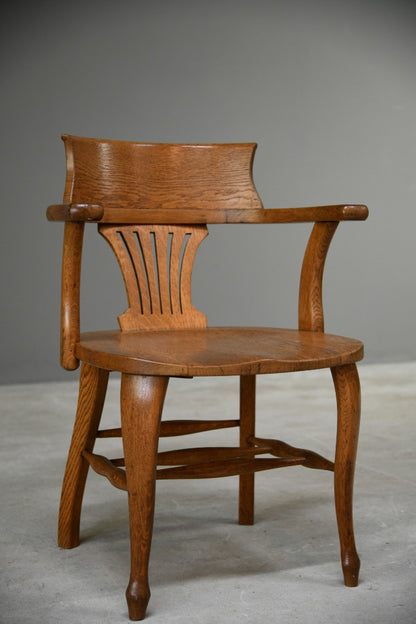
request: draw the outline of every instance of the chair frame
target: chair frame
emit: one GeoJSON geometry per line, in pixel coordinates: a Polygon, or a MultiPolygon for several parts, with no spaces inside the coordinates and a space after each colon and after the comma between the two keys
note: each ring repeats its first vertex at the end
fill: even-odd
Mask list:
{"type": "MultiPolygon", "coordinates": [[[[169,379],[179,369],[137,364],[134,360],[117,368],[118,361],[103,350],[95,356],[88,349],[88,334],[84,339],[80,329],[80,281],[84,223],[95,223],[116,252],[126,284],[130,308],[119,320],[122,332],[145,332],[152,327],[145,315],[132,314],[134,297],[125,257],[132,254],[117,243],[117,233],[121,227],[132,238],[136,227],[143,233],[151,226],[167,240],[166,226],[192,229],[202,241],[208,223],[259,223],[268,224],[310,222],[313,226],[303,259],[299,291],[298,326],[300,332],[313,332],[316,340],[325,339],[322,297],[322,279],[327,252],[339,222],[367,219],[369,209],[362,205],[338,205],[314,207],[263,209],[252,179],[252,165],[256,144],[192,145],[144,144],[88,139],[64,135],[67,160],[67,177],[63,204],[49,206],[47,219],[65,223],[62,268],[61,315],[61,365],[74,371],[82,360],[77,414],[63,483],[59,518],[58,543],[62,548],[73,548],[79,544],[81,506],[89,466],[108,478],[113,485],[128,492],[131,553],[131,574],[126,594],[131,620],[144,618],[150,595],[148,568],[153,526],[156,478],[197,478],[239,475],[239,524],[254,524],[254,473],[260,470],[295,465],[333,471],[336,511],[345,586],[357,586],[360,563],[355,544],[353,525],[353,486],[360,417],[360,386],[356,363],[363,355],[362,345],[357,340],[352,353],[323,360],[296,364],[280,371],[327,367],[331,369],[337,401],[337,435],[334,463],[307,449],[295,448],[281,441],[258,438],[255,433],[256,373],[270,372],[264,367],[231,368],[226,374],[238,374],[240,378],[240,417],[234,420],[161,422],[162,410],[169,379]],[[183,170],[187,175],[183,188],[175,194],[169,191],[169,176],[158,185],[162,187],[158,200],[125,196],[119,204],[106,190],[103,181],[83,183],[81,167],[76,164],[83,149],[87,168],[92,149],[122,153],[127,149],[142,150],[145,146],[170,159],[175,156],[179,163],[173,174],[183,170]],[[158,437],[184,434],[238,426],[240,433],[239,447],[234,448],[185,449],[163,453],[158,452],[158,437]],[[121,429],[99,430],[110,370],[121,371],[121,429]],[[93,452],[96,438],[122,437],[124,459],[110,460],[93,452]],[[200,177],[207,150],[211,150],[218,162],[213,182],[207,191],[207,180],[200,177]],[[190,178],[199,198],[197,208],[185,191],[190,178]]],[[[190,304],[190,285],[193,257],[186,261],[188,274],[183,297],[187,302],[185,315],[172,314],[160,320],[162,330],[205,331],[205,317],[190,304]]],[[[187,367],[179,376],[218,375],[208,365],[199,369],[187,367]]],[[[160,303],[168,295],[159,292],[160,303]]]]}

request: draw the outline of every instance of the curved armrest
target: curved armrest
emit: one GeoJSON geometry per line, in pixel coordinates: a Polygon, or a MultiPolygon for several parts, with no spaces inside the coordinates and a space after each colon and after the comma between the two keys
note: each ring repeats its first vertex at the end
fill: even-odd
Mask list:
{"type": "Polygon", "coordinates": [[[183,209],[149,208],[127,208],[105,207],[94,204],[63,204],[50,206],[47,211],[47,218],[52,221],[113,223],[122,224],[207,224],[236,223],[259,224],[309,222],[336,222],[348,220],[365,220],[368,215],[368,208],[363,205],[338,205],[311,207],[290,208],[248,209],[205,209],[187,208],[183,209]]]}
{"type": "Polygon", "coordinates": [[[47,210],[47,219],[51,221],[78,222],[93,222],[100,221],[104,214],[104,208],[97,204],[81,204],[74,203],[70,204],[50,205],[47,210]]]}

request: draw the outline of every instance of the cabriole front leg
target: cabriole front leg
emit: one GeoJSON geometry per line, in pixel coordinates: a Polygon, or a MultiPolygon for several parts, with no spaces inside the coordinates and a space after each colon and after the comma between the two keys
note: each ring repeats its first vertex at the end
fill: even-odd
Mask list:
{"type": "Polygon", "coordinates": [[[360,418],[360,384],[357,369],[354,364],[331,368],[336,393],[338,414],[337,423],[337,435],[334,477],[336,513],[341,551],[341,559],[345,585],[351,587],[357,586],[359,573],[360,563],[355,544],[353,524],[353,487],[360,418]]]}
{"type": "Polygon", "coordinates": [[[129,584],[126,593],[130,620],[140,620],[144,618],[150,595],[148,576],[148,569],[153,527],[157,457],[160,423],[164,399],[168,383],[168,377],[138,376],[123,374],[121,385],[121,416],[128,496],[129,510],[131,557],[131,568],[129,584]]]}

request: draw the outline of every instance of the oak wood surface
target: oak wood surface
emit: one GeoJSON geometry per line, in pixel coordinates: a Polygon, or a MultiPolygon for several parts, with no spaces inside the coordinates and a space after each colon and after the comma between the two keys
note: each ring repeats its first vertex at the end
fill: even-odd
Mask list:
{"type": "MultiPolygon", "coordinates": [[[[305,458],[301,456],[295,456],[267,458],[251,458],[257,453],[261,454],[269,451],[253,449],[252,451],[235,448],[225,448],[221,449],[208,447],[203,449],[195,449],[192,453],[186,449],[171,452],[171,456],[167,462],[158,454],[157,465],[168,463],[171,467],[156,470],[156,479],[162,480],[171,479],[186,479],[219,478],[236,475],[253,477],[255,472],[291,466],[304,465],[305,458]],[[196,461],[197,451],[205,451],[199,455],[204,455],[200,461],[196,461]],[[181,462],[173,460],[181,458],[185,461],[182,465],[173,465],[181,462]]],[[[106,477],[112,485],[121,490],[128,491],[126,472],[119,467],[125,464],[125,458],[110,460],[104,456],[84,451],[82,454],[96,473],[106,477]]]]}
{"type": "Polygon", "coordinates": [[[129,208],[106,208],[100,205],[76,204],[50,205],[47,210],[47,217],[49,221],[85,222],[115,224],[226,224],[260,224],[335,221],[365,220],[368,215],[368,208],[363,205],[337,205],[284,208],[203,208],[188,206],[179,209],[129,208]]]}
{"type": "Polygon", "coordinates": [[[250,459],[239,458],[235,459],[229,459],[222,461],[212,461],[196,464],[192,464],[163,469],[157,471],[157,479],[187,478],[191,479],[198,478],[215,478],[228,476],[245,475],[252,475],[256,472],[278,468],[301,465],[303,460],[302,458],[292,458],[272,458],[250,459]]]}
{"type": "Polygon", "coordinates": [[[126,332],[114,330],[82,334],[75,352],[80,359],[100,368],[141,375],[183,376],[248,375],[306,370],[340,365],[361,360],[363,353],[363,344],[357,340],[316,332],[248,327],[244,328],[220,328],[126,332]]]}
{"type": "MultiPolygon", "coordinates": [[[[159,437],[168,437],[188,435],[209,431],[228,428],[239,427],[240,421],[236,419],[222,420],[224,419],[207,420],[179,419],[163,421],[160,428],[159,437]]],[[[107,438],[122,437],[122,433],[121,428],[111,428],[97,431],[97,438],[107,438]]]]}
{"type": "Polygon", "coordinates": [[[341,560],[345,585],[351,587],[357,586],[360,566],[360,560],[356,548],[353,523],[353,493],[355,468],[361,413],[361,394],[359,377],[356,365],[351,363],[345,366],[337,367],[331,369],[337,400],[337,434],[334,470],[334,482],[335,504],[341,553],[341,560]]]}
{"type": "Polygon", "coordinates": [[[124,457],[123,459],[116,461],[110,460],[102,455],[91,453],[87,451],[83,451],[82,456],[85,458],[96,473],[106,477],[114,487],[122,490],[127,491],[127,483],[125,471],[117,467],[119,464],[124,465],[125,463],[124,457]]]}
{"type": "Polygon", "coordinates": [[[294,447],[282,441],[278,440],[263,438],[252,436],[249,440],[251,443],[269,448],[269,452],[279,457],[299,457],[303,458],[303,466],[308,468],[334,471],[334,463],[314,452],[304,449],[294,447]]]}
{"type": "Polygon", "coordinates": [[[65,148],[70,161],[68,169],[68,185],[70,189],[70,202],[99,205],[118,210],[122,208],[171,208],[178,210],[191,206],[202,208],[261,208],[262,203],[254,185],[252,174],[252,166],[256,143],[216,144],[185,144],[145,143],[96,139],[64,135],[65,148]]]}
{"type": "Polygon", "coordinates": [[[73,370],[77,368],[79,363],[75,355],[75,346],[79,340],[80,334],[80,283],[84,225],[83,223],[65,223],[62,261],[61,300],[61,322],[60,351],[61,365],[68,370],[73,370]]]}
{"type": "Polygon", "coordinates": [[[81,509],[84,491],[88,470],[88,464],[82,454],[84,452],[92,452],[95,442],[100,421],[106,393],[108,378],[108,371],[96,368],[83,363],[81,368],[78,403],[75,423],[63,481],[59,514],[58,533],[58,544],[63,548],[72,548],[78,546],[79,542],[80,520],[81,509]]]}
{"type": "Polygon", "coordinates": [[[264,209],[253,182],[252,167],[256,144],[151,144],[64,136],[67,170],[63,203],[51,205],[46,212],[48,220],[65,222],[62,267],[61,313],[61,364],[72,371],[82,361],[77,412],[62,490],[58,538],[61,547],[71,548],[79,544],[80,514],[88,466],[128,493],[131,555],[131,574],[126,594],[131,620],[143,619],[150,595],[148,572],[153,523],[156,479],[203,478],[239,475],[239,523],[254,523],[254,472],[294,465],[334,472],[335,501],[344,581],[349,587],[357,584],[360,564],[354,540],[353,517],[353,484],[360,414],[360,387],[355,363],[364,356],[361,341],[325,333],[322,288],[324,267],[329,247],[339,222],[367,219],[368,207],[356,204],[291,208],[264,209]],[[299,284],[298,329],[244,327],[208,328],[205,315],[191,305],[191,278],[196,251],[207,233],[206,223],[272,224],[273,223],[314,222],[304,256],[299,284]],[[259,437],[255,430],[256,375],[323,368],[331,368],[337,401],[337,436],[334,462],[306,449],[295,447],[280,440],[259,437]],[[97,222],[99,231],[116,253],[126,288],[129,309],[119,317],[120,331],[80,332],[80,280],[84,225],[97,222]],[[160,422],[169,376],[187,377],[240,375],[240,399],[239,418],[177,420],[160,422]],[[238,447],[200,447],[158,452],[159,437],[185,435],[232,427],[239,427],[238,447]],[[110,370],[121,372],[121,427],[98,430],[110,370]],[[93,452],[96,438],[122,438],[124,456],[113,460],[93,452]]]}
{"type": "MultiPolygon", "coordinates": [[[[240,437],[239,442],[241,448],[252,452],[255,445],[252,440],[255,434],[256,400],[256,375],[240,375],[240,391],[239,402],[240,424],[240,437]]],[[[239,514],[238,519],[240,525],[252,525],[254,522],[254,492],[255,484],[254,473],[250,474],[240,475],[239,482],[239,514]]]]}
{"type": "Polygon", "coordinates": [[[337,222],[344,220],[367,218],[368,209],[361,205],[341,205],[280,209],[264,209],[253,182],[252,167],[256,144],[212,144],[198,145],[152,144],[94,139],[64,135],[67,168],[63,204],[50,206],[46,214],[50,220],[66,220],[62,269],[61,322],[61,365],[71,371],[78,366],[78,360],[74,353],[80,332],[79,294],[80,290],[80,272],[83,236],[83,223],[93,221],[102,223],[135,224],[142,222],[147,224],[266,223],[314,221],[337,222]]]}
{"type": "Polygon", "coordinates": [[[205,226],[109,226],[99,226],[99,231],[110,244],[116,256],[123,275],[129,306],[128,310],[117,319],[122,330],[153,329],[197,328],[206,327],[206,316],[193,306],[191,300],[191,285],[193,262],[199,246],[208,233],[205,226]]]}
{"type": "Polygon", "coordinates": [[[123,374],[121,382],[121,417],[129,509],[131,564],[130,578],[126,593],[130,619],[138,620],[144,617],[150,596],[148,569],[153,528],[157,455],[160,423],[164,400],[169,378],[132,376],[123,374]]]}
{"type": "Polygon", "coordinates": [[[338,222],[320,222],[315,224],[310,235],[303,259],[300,281],[298,305],[298,326],[300,330],[304,330],[324,332],[324,314],[322,298],[322,284],[325,262],[328,250],[333,237],[338,226],[338,222]]]}

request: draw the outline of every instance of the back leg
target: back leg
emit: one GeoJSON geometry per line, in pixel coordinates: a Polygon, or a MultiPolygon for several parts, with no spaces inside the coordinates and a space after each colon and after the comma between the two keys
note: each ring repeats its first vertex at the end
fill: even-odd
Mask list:
{"type": "Polygon", "coordinates": [[[109,373],[104,370],[82,363],[80,375],[80,379],[78,403],[72,439],[68,456],[62,489],[59,515],[58,534],[58,545],[63,548],[72,548],[79,545],[79,534],[81,507],[89,465],[82,455],[83,450],[92,451],[94,446],[103,407],[107,386],[109,373]]]}
{"type": "MultiPolygon", "coordinates": [[[[255,435],[255,409],[256,387],[256,375],[250,375],[248,376],[240,376],[240,448],[246,448],[252,445],[247,440],[255,435]]],[[[239,524],[244,525],[250,525],[254,524],[254,497],[255,475],[254,474],[241,475],[239,478],[239,524]]]]}
{"type": "Polygon", "coordinates": [[[334,476],[336,512],[341,551],[341,559],[345,585],[352,587],[358,585],[358,579],[360,563],[355,544],[353,522],[353,485],[360,419],[360,386],[358,374],[355,363],[331,369],[336,392],[338,411],[337,436],[334,476]]]}

